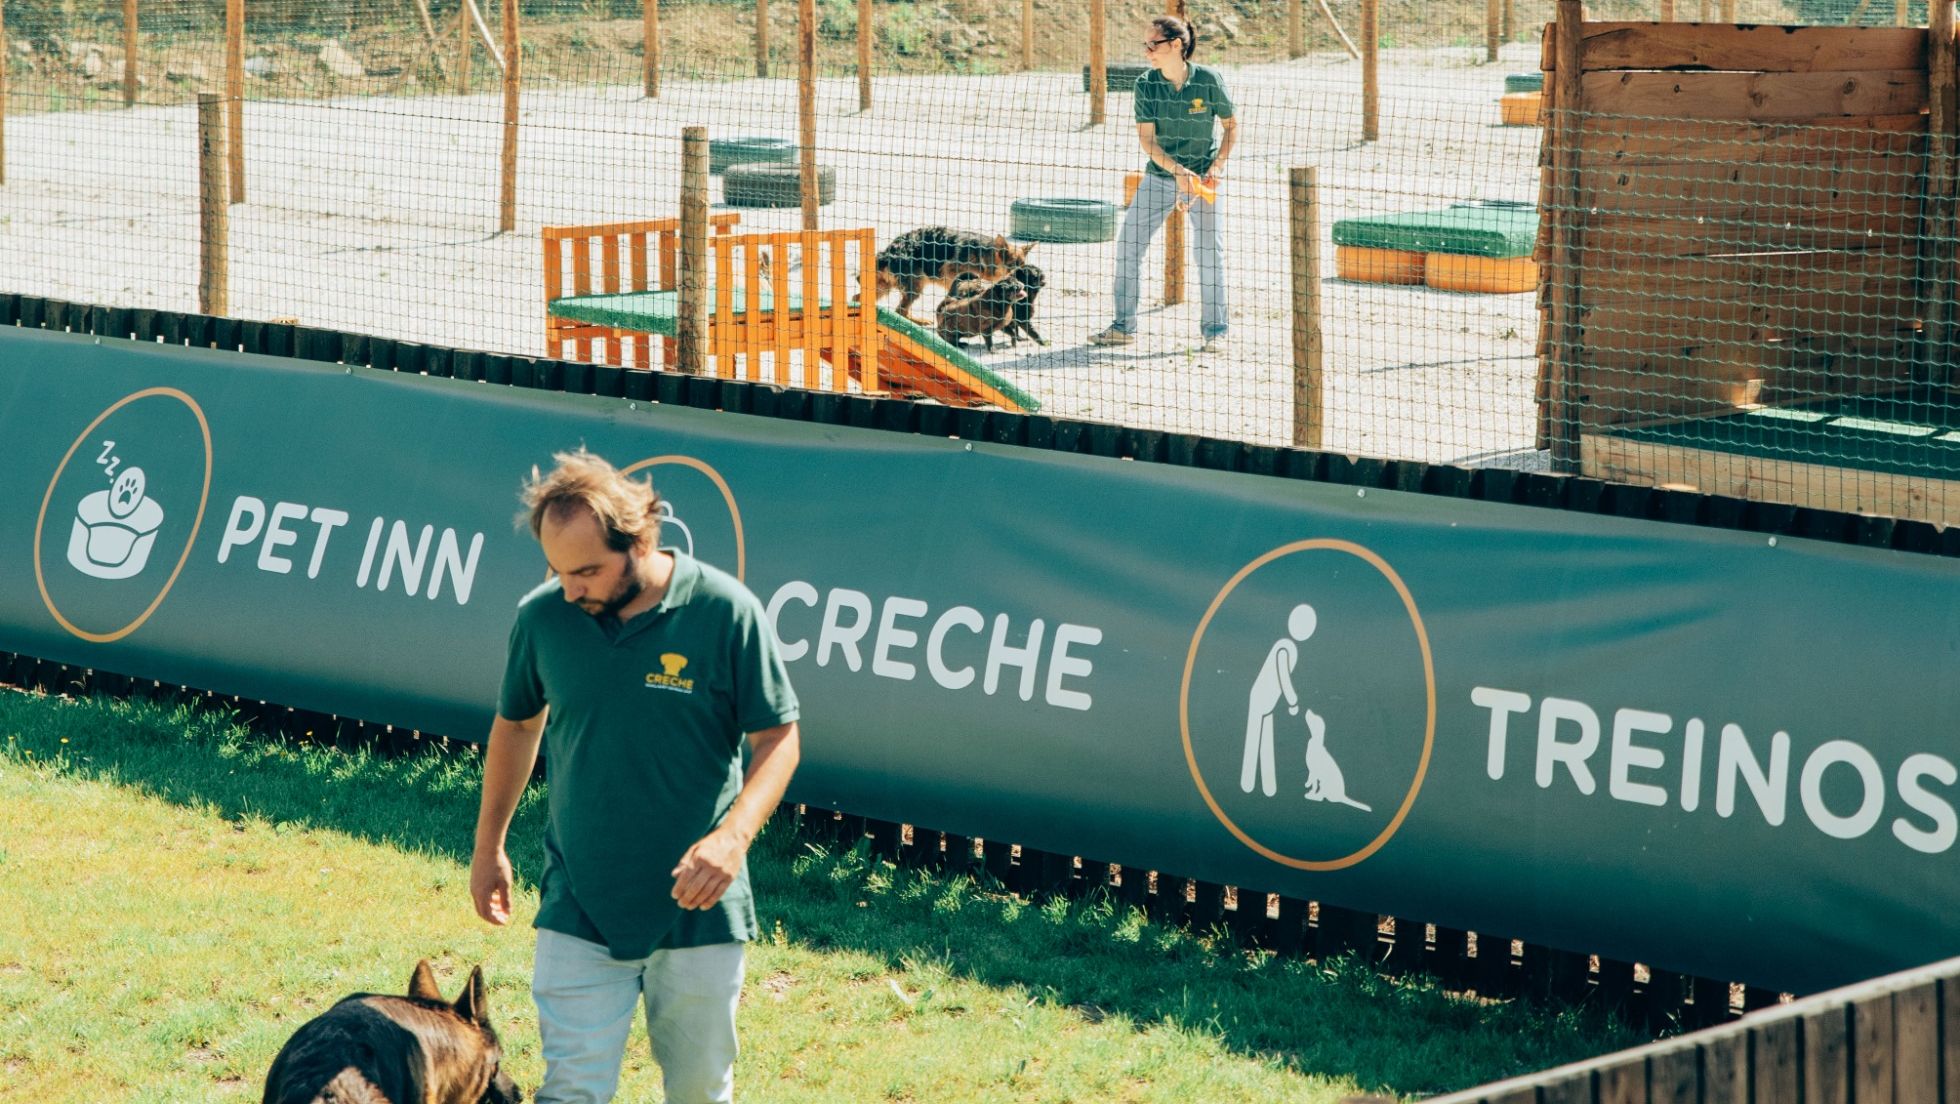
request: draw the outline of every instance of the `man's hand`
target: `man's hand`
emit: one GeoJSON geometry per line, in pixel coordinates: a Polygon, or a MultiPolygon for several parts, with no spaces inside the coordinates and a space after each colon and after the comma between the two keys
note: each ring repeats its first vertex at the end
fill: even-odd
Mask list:
{"type": "Polygon", "coordinates": [[[471,894],[477,914],[491,925],[501,926],[509,922],[513,871],[505,851],[500,848],[494,852],[477,851],[473,855],[471,870],[471,894]]]}
{"type": "Polygon", "coordinates": [[[675,880],[672,896],[683,909],[706,910],[716,904],[740,871],[748,846],[748,841],[725,826],[713,831],[691,846],[671,873],[675,880]]]}

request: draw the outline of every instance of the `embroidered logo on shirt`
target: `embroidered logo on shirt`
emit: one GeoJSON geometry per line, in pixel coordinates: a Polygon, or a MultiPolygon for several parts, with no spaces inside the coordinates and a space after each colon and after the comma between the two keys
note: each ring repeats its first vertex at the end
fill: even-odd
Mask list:
{"type": "Polygon", "coordinates": [[[689,662],[686,657],[677,653],[665,653],[659,657],[664,671],[648,673],[645,677],[646,688],[654,688],[689,694],[693,693],[695,679],[681,677],[681,672],[689,662]]]}
{"type": "Polygon", "coordinates": [[[1194,97],[1191,101],[1191,106],[1188,113],[1201,113],[1206,109],[1205,100],[1201,97],[1194,97]]]}

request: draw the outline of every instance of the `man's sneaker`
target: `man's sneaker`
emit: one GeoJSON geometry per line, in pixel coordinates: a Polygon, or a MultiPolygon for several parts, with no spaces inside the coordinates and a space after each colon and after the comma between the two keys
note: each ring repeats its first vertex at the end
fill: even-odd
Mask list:
{"type": "Polygon", "coordinates": [[[1224,350],[1229,343],[1229,336],[1225,332],[1205,337],[1199,351],[1206,353],[1216,353],[1224,350]]]}
{"type": "Polygon", "coordinates": [[[1112,346],[1127,345],[1133,343],[1135,337],[1131,334],[1120,330],[1113,326],[1092,336],[1088,339],[1090,344],[1100,346],[1112,346]]]}

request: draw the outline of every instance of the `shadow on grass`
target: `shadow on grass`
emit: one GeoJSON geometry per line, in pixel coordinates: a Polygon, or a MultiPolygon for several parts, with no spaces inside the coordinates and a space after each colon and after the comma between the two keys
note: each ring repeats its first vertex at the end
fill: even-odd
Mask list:
{"type": "MultiPolygon", "coordinates": [[[[1594,1012],[1475,1002],[1449,997],[1424,979],[1384,980],[1363,963],[1280,960],[1149,921],[1106,900],[1026,902],[957,876],[896,869],[869,856],[867,847],[825,848],[772,829],[750,855],[762,929],[809,948],[861,953],[915,979],[958,977],[1074,1011],[1092,1023],[1119,1017],[1140,1029],[1161,1024],[1212,1036],[1230,1051],[1309,1074],[1353,1079],[1369,1090],[1422,1096],[1461,1088],[1646,1041],[1594,1012]]],[[[468,863],[478,798],[480,760],[468,751],[390,758],[292,744],[248,732],[220,714],[181,706],[108,701],[76,702],[0,693],[0,756],[34,758],[75,776],[106,781],[229,819],[256,818],[468,863]]],[[[542,868],[542,793],[529,790],[511,830],[511,858],[527,888],[542,868]]]]}

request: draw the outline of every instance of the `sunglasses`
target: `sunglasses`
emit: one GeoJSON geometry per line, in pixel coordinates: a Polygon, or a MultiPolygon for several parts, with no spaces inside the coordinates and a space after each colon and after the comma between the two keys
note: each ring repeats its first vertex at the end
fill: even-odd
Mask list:
{"type": "Polygon", "coordinates": [[[1145,40],[1142,44],[1146,51],[1149,51],[1178,40],[1156,40],[1145,40]]]}

